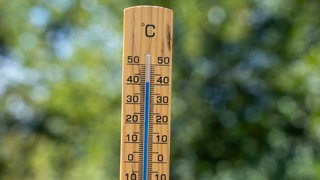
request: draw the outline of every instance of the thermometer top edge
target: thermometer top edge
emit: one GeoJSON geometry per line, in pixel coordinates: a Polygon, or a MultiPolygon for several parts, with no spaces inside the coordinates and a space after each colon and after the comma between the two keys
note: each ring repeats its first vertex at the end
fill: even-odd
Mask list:
{"type": "Polygon", "coordinates": [[[134,6],[128,7],[124,9],[124,12],[132,9],[139,8],[156,8],[163,9],[169,11],[171,11],[173,14],[173,10],[168,8],[159,6],[145,5],[137,5],[139,6],[134,6]]]}

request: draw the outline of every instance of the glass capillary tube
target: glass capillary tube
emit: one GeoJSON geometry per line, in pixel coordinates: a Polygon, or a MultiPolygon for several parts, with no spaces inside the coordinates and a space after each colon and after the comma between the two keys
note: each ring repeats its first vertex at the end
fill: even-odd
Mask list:
{"type": "Polygon", "coordinates": [[[144,108],[144,129],[143,144],[143,169],[142,167],[143,180],[147,180],[148,176],[148,150],[149,138],[148,140],[149,134],[149,123],[150,97],[150,71],[151,67],[150,63],[151,59],[151,56],[149,52],[147,52],[146,55],[146,62],[145,81],[145,89],[144,108]]]}

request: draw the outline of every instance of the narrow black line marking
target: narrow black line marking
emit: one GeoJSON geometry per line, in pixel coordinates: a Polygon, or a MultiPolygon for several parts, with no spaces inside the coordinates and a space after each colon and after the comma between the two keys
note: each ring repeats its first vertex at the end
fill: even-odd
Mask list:
{"type": "Polygon", "coordinates": [[[168,64],[152,64],[152,66],[171,66],[168,64]]]}
{"type": "Polygon", "coordinates": [[[125,122],[125,124],[142,124],[144,123],[136,122],[125,122]]]}
{"type": "Polygon", "coordinates": [[[166,142],[154,142],[151,144],[169,144],[166,142]]]}

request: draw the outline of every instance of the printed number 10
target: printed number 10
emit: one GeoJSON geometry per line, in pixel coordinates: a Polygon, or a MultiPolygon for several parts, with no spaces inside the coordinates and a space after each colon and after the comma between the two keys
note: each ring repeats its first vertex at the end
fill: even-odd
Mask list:
{"type": "Polygon", "coordinates": [[[137,175],[135,173],[131,173],[130,176],[127,172],[125,175],[127,180],[136,180],[137,179],[137,175]]]}
{"type": "Polygon", "coordinates": [[[166,180],[166,174],[155,174],[156,180],[166,180]]]}

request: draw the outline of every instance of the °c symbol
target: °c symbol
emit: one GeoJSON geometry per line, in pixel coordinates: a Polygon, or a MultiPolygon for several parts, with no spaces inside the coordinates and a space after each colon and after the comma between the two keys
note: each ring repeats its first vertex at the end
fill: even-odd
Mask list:
{"type": "Polygon", "coordinates": [[[151,24],[147,24],[145,27],[145,35],[148,37],[154,37],[155,35],[154,28],[155,30],[155,25],[151,24]]]}

